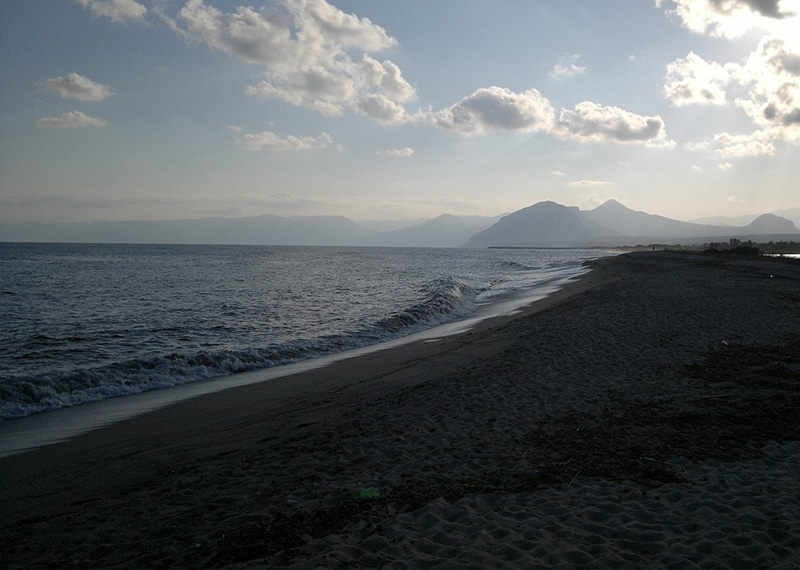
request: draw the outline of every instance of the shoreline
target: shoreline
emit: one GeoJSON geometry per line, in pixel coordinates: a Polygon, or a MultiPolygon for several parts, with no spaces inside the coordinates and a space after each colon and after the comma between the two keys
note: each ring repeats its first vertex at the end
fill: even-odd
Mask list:
{"type": "Polygon", "coordinates": [[[293,376],[195,398],[49,446],[0,460],[4,512],[0,556],[12,569],[57,564],[68,566],[316,567],[407,566],[449,561],[464,567],[617,565],[663,567],[686,560],[700,566],[727,559],[788,568],[799,562],[800,508],[797,358],[800,354],[800,265],[766,260],[737,260],[656,252],[597,259],[591,272],[527,309],[457,335],[368,354],[293,376]],[[358,500],[365,489],[378,489],[379,499],[358,500]]]}
{"type": "Polygon", "coordinates": [[[98,429],[194,398],[264,382],[273,382],[278,379],[328,367],[342,360],[361,357],[376,352],[396,349],[408,344],[436,342],[444,338],[491,326],[520,313],[539,311],[561,298],[560,291],[566,287],[573,292],[588,271],[575,276],[544,280],[523,295],[490,304],[487,309],[457,320],[404,336],[321,356],[317,356],[285,364],[157,389],[50,410],[17,418],[11,418],[0,421],[0,459],[49,445],[62,443],[82,434],[98,429]]]}

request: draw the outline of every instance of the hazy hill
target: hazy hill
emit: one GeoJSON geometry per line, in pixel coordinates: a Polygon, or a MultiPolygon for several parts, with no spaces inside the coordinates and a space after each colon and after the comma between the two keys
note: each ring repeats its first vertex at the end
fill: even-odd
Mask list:
{"type": "Polygon", "coordinates": [[[405,219],[393,220],[389,219],[371,220],[361,220],[357,222],[359,225],[364,227],[375,233],[379,233],[399,230],[420,224],[431,219],[432,218],[417,218],[415,219],[405,219]]]}
{"type": "MultiPolygon", "coordinates": [[[[449,247],[466,244],[470,247],[505,246],[538,246],[542,247],[635,245],[652,243],[689,244],[725,241],[732,238],[768,241],[799,240],[800,235],[795,224],[787,218],[772,214],[762,215],[739,227],[690,223],[632,210],[613,199],[590,211],[564,206],[551,201],[541,202],[499,218],[444,215],[392,231],[376,231],[342,216],[300,216],[286,217],[271,215],[243,218],[209,218],[194,220],[102,222],[63,224],[22,223],[18,224],[0,224],[0,241],[126,243],[282,245],[339,245],[449,247]]],[[[790,213],[800,209],[785,210],[790,213]]]]}
{"type": "Polygon", "coordinates": [[[633,210],[612,199],[605,202],[592,210],[582,212],[586,217],[620,234],[628,236],[648,236],[652,238],[679,236],[685,238],[724,235],[730,232],[730,228],[679,221],[661,216],[633,210]]]}
{"type": "Polygon", "coordinates": [[[718,226],[685,222],[632,210],[614,200],[610,200],[592,210],[585,211],[560,205],[553,202],[541,202],[503,217],[494,225],[470,238],[466,244],[471,247],[504,246],[528,246],[533,247],[630,245],[656,243],[681,244],[696,244],[717,241],[726,241],[731,238],[768,240],[800,239],[800,232],[790,220],[771,214],[764,214],[748,224],[740,227],[718,226]]]}
{"type": "MultiPolygon", "coordinates": [[[[758,213],[749,215],[734,217],[726,217],[720,216],[708,217],[692,220],[693,223],[708,224],[722,226],[733,226],[740,227],[745,226],[759,217],[758,213]]],[[[796,227],[800,228],[800,208],[795,207],[778,210],[770,213],[775,215],[792,221],[796,227]]]]}
{"type": "Polygon", "coordinates": [[[499,217],[466,216],[444,215],[401,229],[376,233],[357,239],[355,243],[361,245],[384,246],[428,247],[454,247],[462,245],[474,234],[492,225],[497,221],[499,217]]]}
{"type": "Polygon", "coordinates": [[[209,218],[194,220],[145,221],[125,221],[61,224],[48,224],[32,223],[0,225],[0,241],[13,241],[97,243],[168,243],[191,244],[227,244],[310,245],[344,245],[369,232],[369,230],[342,216],[307,216],[286,217],[267,215],[247,218],[209,218]]]}
{"type": "Polygon", "coordinates": [[[576,207],[567,207],[551,201],[538,203],[505,216],[492,226],[472,236],[467,242],[467,247],[505,246],[509,247],[530,246],[557,246],[584,245],[619,235],[618,233],[595,222],[587,217],[576,207]]]}
{"type": "Polygon", "coordinates": [[[772,214],[763,214],[747,225],[741,228],[742,232],[755,235],[762,234],[785,234],[798,232],[797,228],[793,222],[785,218],[772,214]]]}
{"type": "Polygon", "coordinates": [[[716,216],[712,216],[695,219],[688,223],[729,227],[741,227],[750,223],[759,216],[756,214],[734,217],[716,216]]]}

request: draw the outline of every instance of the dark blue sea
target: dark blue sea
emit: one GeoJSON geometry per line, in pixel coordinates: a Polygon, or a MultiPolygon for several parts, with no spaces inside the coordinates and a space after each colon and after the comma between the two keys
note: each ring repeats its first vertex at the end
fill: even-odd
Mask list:
{"type": "Polygon", "coordinates": [[[379,343],[460,320],[496,314],[500,307],[524,304],[585,271],[583,262],[605,254],[598,250],[452,249],[155,245],[23,244],[0,243],[0,419],[7,420],[56,409],[209,379],[222,385],[238,372],[274,367],[379,343]]]}

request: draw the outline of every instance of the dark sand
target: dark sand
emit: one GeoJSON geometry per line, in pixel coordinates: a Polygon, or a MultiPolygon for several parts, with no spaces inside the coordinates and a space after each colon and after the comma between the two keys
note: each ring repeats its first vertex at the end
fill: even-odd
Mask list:
{"type": "Polygon", "coordinates": [[[521,315],[494,321],[469,333],[345,360],[323,369],[191,400],[54,445],[0,460],[0,564],[3,568],[270,567],[321,568],[799,568],[800,556],[800,264],[790,261],[685,255],[656,252],[602,259],[586,277],[521,315]],[[360,500],[363,489],[376,488],[381,496],[360,500]]]}

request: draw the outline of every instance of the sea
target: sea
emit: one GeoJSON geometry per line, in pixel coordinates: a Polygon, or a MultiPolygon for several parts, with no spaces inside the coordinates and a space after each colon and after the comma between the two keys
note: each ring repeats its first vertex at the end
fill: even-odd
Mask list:
{"type": "Polygon", "coordinates": [[[587,270],[583,262],[611,253],[598,250],[566,249],[496,249],[82,244],[30,244],[0,243],[0,424],[65,408],[198,382],[213,383],[214,390],[225,389],[240,373],[284,366],[404,338],[445,325],[477,321],[514,310],[544,296],[587,270]]]}

